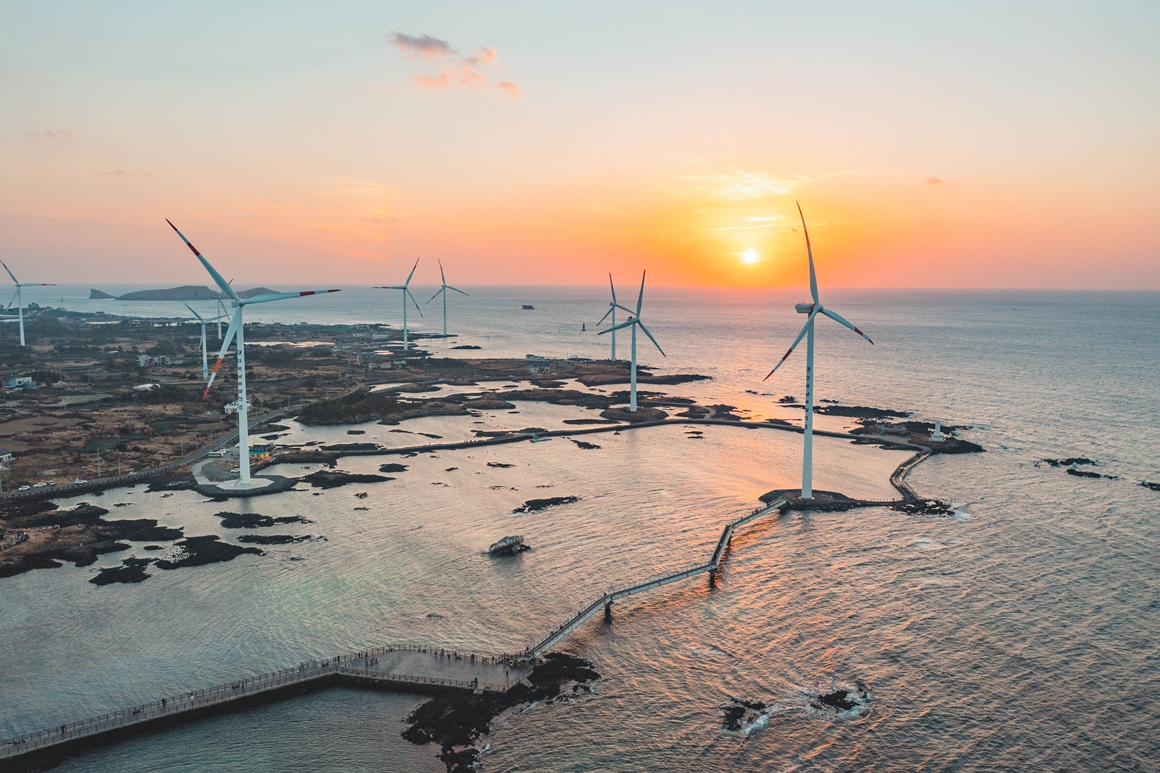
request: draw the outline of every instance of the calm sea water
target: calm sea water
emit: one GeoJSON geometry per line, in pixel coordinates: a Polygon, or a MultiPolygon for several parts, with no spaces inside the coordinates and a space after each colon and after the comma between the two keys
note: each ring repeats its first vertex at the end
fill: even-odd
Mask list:
{"type": "MultiPolygon", "coordinates": [[[[1155,769],[1160,753],[1160,578],[1157,573],[1160,495],[1137,484],[1160,479],[1160,350],[1152,338],[1160,320],[1157,294],[874,292],[827,292],[822,299],[872,335],[874,348],[832,323],[818,328],[818,397],[891,408],[970,427],[965,436],[987,447],[987,454],[927,461],[910,478],[921,493],[954,501],[955,518],[907,517],[886,509],[789,515],[757,524],[737,537],[717,586],[698,580],[619,605],[610,626],[594,619],[566,647],[593,659],[603,675],[595,694],[565,705],[537,706],[495,726],[483,766],[490,771],[1155,769]],[[865,683],[873,698],[864,716],[839,720],[807,709],[807,694],[834,681],[865,683]],[[745,735],[722,731],[718,708],[734,695],[775,706],[765,725],[745,735]],[[1037,459],[1090,456],[1115,480],[1078,478],[1036,463],[1037,459]]],[[[86,582],[96,567],[38,571],[0,581],[0,735],[7,736],[318,657],[382,643],[413,641],[492,652],[520,649],[608,586],[706,558],[723,522],[750,510],[764,490],[794,485],[800,470],[800,436],[714,427],[696,442],[680,426],[590,437],[602,448],[585,451],[564,440],[422,455],[388,484],[262,497],[243,507],[268,515],[305,515],[315,523],[277,527],[278,531],[327,537],[208,567],[162,572],[137,585],[96,587],[86,582]],[[512,561],[491,561],[479,553],[499,536],[521,533],[535,549],[512,561]],[[510,511],[527,498],[580,495],[577,504],[516,517],[510,511]]],[[[229,770],[442,770],[434,749],[409,746],[398,735],[416,697],[336,690],[137,739],[67,763],[64,771],[229,770]]],[[[705,373],[715,380],[665,391],[736,405],[756,416],[794,416],[775,399],[803,393],[803,358],[796,355],[770,382],[760,382],[805,320],[791,310],[796,292],[647,289],[644,318],[668,357],[641,340],[641,361],[665,370],[705,373]]],[[[480,345],[484,355],[606,356],[607,340],[591,333],[608,302],[599,288],[466,288],[472,296],[452,298],[449,327],[458,339],[428,345],[437,355],[456,343],[480,345]]],[[[867,497],[889,496],[888,473],[906,455],[822,438],[815,445],[816,486],[867,497]]],[[[358,287],[336,295],[255,307],[249,319],[333,322],[399,321],[397,295],[358,287]]],[[[168,497],[125,488],[95,500],[119,517],[152,517],[195,534],[231,535],[212,514],[223,508],[186,491],[168,497]]],[[[573,409],[522,403],[480,419],[423,418],[401,428],[457,438],[484,427],[561,426],[573,409]]],[[[35,300],[78,309],[176,315],[181,305],[86,301],[87,288],[62,288],[35,300]]],[[[421,439],[371,424],[360,439],[401,444],[421,439]]],[[[291,439],[347,439],[345,428],[294,432],[291,439]]],[[[433,303],[415,329],[437,333],[442,326],[433,303]]],[[[347,459],[342,469],[373,472],[381,460],[347,459]]],[[[117,565],[126,553],[104,557],[98,566],[117,565]]]]}

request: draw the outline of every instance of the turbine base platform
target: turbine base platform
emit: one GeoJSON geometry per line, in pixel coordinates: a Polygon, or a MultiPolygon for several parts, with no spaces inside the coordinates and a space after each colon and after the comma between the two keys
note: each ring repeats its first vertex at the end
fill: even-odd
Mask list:
{"type": "Polygon", "coordinates": [[[297,483],[299,479],[271,475],[260,477],[253,477],[248,486],[242,486],[240,481],[235,480],[199,485],[196,490],[203,495],[209,497],[244,498],[284,492],[292,488],[297,483]]]}

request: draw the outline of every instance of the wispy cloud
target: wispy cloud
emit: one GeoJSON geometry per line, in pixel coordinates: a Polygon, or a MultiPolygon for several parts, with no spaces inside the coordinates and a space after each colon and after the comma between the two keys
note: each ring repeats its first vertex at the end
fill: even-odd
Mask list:
{"type": "Polygon", "coordinates": [[[778,195],[787,195],[810,181],[806,177],[782,178],[758,173],[735,170],[731,172],[690,175],[685,175],[681,179],[686,182],[722,198],[734,201],[739,201],[778,195]]]}
{"type": "Polygon", "coordinates": [[[448,42],[434,37],[428,34],[411,36],[397,31],[386,36],[386,42],[397,47],[407,57],[437,58],[456,56],[457,52],[452,48],[448,42]]]}
{"type": "MultiPolygon", "coordinates": [[[[514,97],[522,93],[517,85],[509,81],[492,81],[480,68],[495,65],[499,59],[495,49],[481,46],[473,55],[460,59],[456,65],[443,65],[437,73],[421,73],[410,76],[418,89],[439,90],[460,86],[478,89],[495,89],[514,97]]],[[[397,47],[409,58],[447,58],[460,56],[449,43],[426,34],[417,37],[396,32],[387,36],[387,42],[397,47]]]]}
{"type": "Polygon", "coordinates": [[[778,228],[785,228],[785,219],[782,215],[772,214],[771,215],[753,216],[745,218],[740,225],[715,227],[707,230],[721,231],[746,230],[778,228]]]}
{"type": "Polygon", "coordinates": [[[46,129],[42,131],[32,132],[25,133],[27,137],[36,139],[65,140],[73,138],[75,136],[74,132],[61,129],[56,130],[46,129]]]}
{"type": "Polygon", "coordinates": [[[943,184],[944,182],[943,180],[935,177],[929,177],[926,181],[927,184],[943,184]]]}

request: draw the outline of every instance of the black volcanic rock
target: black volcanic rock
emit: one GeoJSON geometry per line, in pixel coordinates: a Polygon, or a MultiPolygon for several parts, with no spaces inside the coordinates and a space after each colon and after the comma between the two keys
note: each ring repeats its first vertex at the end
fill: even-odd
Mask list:
{"type": "Polygon", "coordinates": [[[511,511],[514,513],[527,513],[540,511],[550,507],[578,502],[580,498],[576,496],[564,496],[562,497],[557,497],[527,500],[524,504],[511,511]]]}
{"type": "Polygon", "coordinates": [[[366,483],[385,482],[394,478],[373,474],[354,474],[341,471],[332,471],[320,470],[303,477],[302,481],[310,483],[311,487],[326,489],[334,488],[353,483],[366,483]]]}
{"type": "Polygon", "coordinates": [[[162,559],[155,562],[157,567],[164,570],[170,570],[184,567],[197,566],[220,562],[229,561],[241,554],[265,555],[259,548],[244,548],[228,543],[223,542],[215,535],[208,536],[192,537],[180,541],[176,545],[183,553],[173,559],[162,559]]]}

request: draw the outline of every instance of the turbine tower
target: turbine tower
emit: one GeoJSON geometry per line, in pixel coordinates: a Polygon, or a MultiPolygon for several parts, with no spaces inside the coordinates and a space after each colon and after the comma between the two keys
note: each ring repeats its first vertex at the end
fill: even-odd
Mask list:
{"type": "Polygon", "coordinates": [[[604,320],[611,316],[611,357],[612,362],[616,360],[616,339],[615,330],[617,329],[616,316],[616,309],[618,308],[632,315],[632,311],[621,305],[616,301],[615,289],[611,273],[609,273],[611,296],[611,300],[609,304],[609,309],[596,325],[603,324],[604,320]]]}
{"type": "MultiPolygon", "coordinates": [[[[206,325],[210,322],[217,320],[220,329],[222,315],[208,319],[202,317],[188,304],[183,302],[187,309],[198,319],[201,328],[200,349],[202,355],[203,365],[203,381],[207,381],[209,377],[208,368],[208,363],[206,325]]],[[[221,336],[219,335],[219,341],[221,336]]]]}
{"type": "MultiPolygon", "coordinates": [[[[429,299],[428,304],[441,294],[443,295],[443,337],[447,338],[447,290],[452,290],[467,296],[468,294],[463,291],[446,284],[444,272],[440,260],[439,263],[442,284],[440,290],[429,299]]],[[[406,308],[404,299],[404,310],[406,308]]]]}
{"type": "Polygon", "coordinates": [[[252,304],[326,293],[339,292],[335,289],[329,290],[262,294],[249,298],[241,298],[216,270],[171,222],[165,220],[192,251],[222,291],[229,296],[235,309],[219,354],[213,367],[202,400],[207,399],[209,391],[235,335],[238,339],[236,348],[238,396],[236,403],[226,406],[228,412],[232,408],[238,418],[239,480],[219,487],[237,490],[253,490],[269,484],[270,480],[251,480],[248,435],[248,417],[249,405],[246,394],[243,313],[245,306],[252,304]]]}
{"type": "Polygon", "coordinates": [[[824,307],[820,303],[812,253],[805,221],[799,204],[799,214],[801,218],[807,246],[812,303],[799,303],[794,306],[797,312],[809,315],[805,324],[787,352],[763,380],[767,380],[785,361],[800,342],[803,336],[807,336],[806,375],[806,396],[803,464],[801,499],[812,499],[812,445],[814,390],[814,322],[817,315],[822,314],[845,326],[864,338],[873,345],[873,341],[858,328],[833,311],[824,307]]]}
{"type": "MultiPolygon", "coordinates": [[[[25,347],[25,337],[23,313],[22,290],[22,286],[55,286],[55,284],[47,283],[20,283],[8,267],[0,260],[0,265],[2,265],[11,278],[17,288],[12,299],[17,302],[19,318],[20,346],[25,347]]],[[[12,301],[9,302],[8,307],[12,306],[12,301]]]]}
{"type": "MultiPolygon", "coordinates": [[[[635,314],[625,322],[614,326],[597,334],[614,333],[615,330],[628,327],[632,327],[631,350],[630,383],[630,412],[637,412],[637,327],[645,333],[663,356],[666,356],[659,345],[640,319],[646,272],[642,272],[642,281],[635,314]]],[[[630,310],[624,309],[631,314],[630,310]]]]}
{"type": "Polygon", "coordinates": [[[409,289],[409,284],[417,267],[419,261],[418,257],[404,285],[400,286],[381,286],[373,289],[401,290],[403,294],[403,352],[405,357],[408,347],[407,305],[406,302],[409,296],[421,316],[423,316],[421,310],[409,289]]]}

